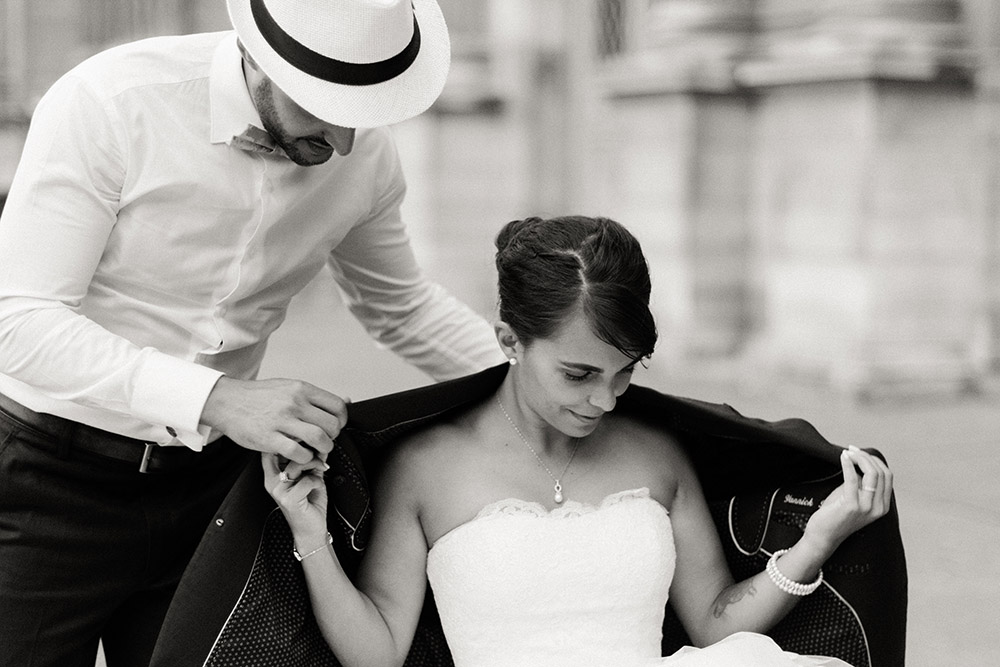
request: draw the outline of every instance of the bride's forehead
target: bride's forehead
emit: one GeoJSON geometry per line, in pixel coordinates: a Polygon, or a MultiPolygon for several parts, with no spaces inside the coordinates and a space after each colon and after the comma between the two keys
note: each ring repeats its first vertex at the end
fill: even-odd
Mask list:
{"type": "Polygon", "coordinates": [[[585,364],[604,369],[619,369],[632,360],[616,348],[600,339],[593,331],[590,323],[583,313],[579,311],[565,320],[551,337],[535,340],[538,351],[548,355],[558,356],[560,360],[580,364],[585,364]]]}
{"type": "Polygon", "coordinates": [[[554,342],[563,343],[604,343],[594,333],[590,322],[586,315],[581,310],[577,309],[572,314],[565,318],[550,339],[554,342]]]}

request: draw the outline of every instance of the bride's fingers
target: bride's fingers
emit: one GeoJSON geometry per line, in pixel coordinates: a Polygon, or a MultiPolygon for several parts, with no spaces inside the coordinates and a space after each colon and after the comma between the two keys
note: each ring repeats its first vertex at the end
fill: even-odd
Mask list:
{"type": "Polygon", "coordinates": [[[270,490],[278,483],[281,469],[277,454],[269,453],[263,453],[261,457],[261,461],[265,479],[265,486],[270,490]]]}
{"type": "Polygon", "coordinates": [[[323,474],[328,467],[324,464],[315,465],[290,462],[283,458],[271,453],[263,453],[262,458],[262,464],[265,480],[265,487],[276,501],[284,505],[289,501],[293,504],[301,501],[310,493],[318,488],[324,481],[323,474]]]}
{"type": "Polygon", "coordinates": [[[870,454],[852,446],[848,449],[851,460],[861,470],[862,474],[858,491],[859,493],[858,499],[859,507],[863,512],[880,514],[884,513],[885,468],[879,465],[880,461],[870,454]]]}
{"type": "Polygon", "coordinates": [[[844,479],[844,491],[853,497],[857,496],[859,484],[859,476],[855,467],[853,459],[850,454],[849,450],[846,449],[841,452],[841,462],[844,479]]]}
{"type": "Polygon", "coordinates": [[[306,474],[292,485],[286,484],[275,496],[276,501],[287,510],[305,510],[312,504],[311,497],[314,492],[319,491],[324,483],[323,479],[310,474],[306,474]]]}
{"type": "Polygon", "coordinates": [[[891,504],[891,500],[893,487],[893,475],[891,470],[887,464],[880,458],[876,456],[872,456],[872,461],[881,471],[883,483],[882,490],[882,500],[884,511],[887,511],[891,504]]]}
{"type": "Polygon", "coordinates": [[[291,460],[279,476],[284,481],[288,481],[293,483],[304,475],[313,474],[321,474],[330,468],[328,464],[321,460],[315,457],[307,463],[299,463],[291,460]]]}

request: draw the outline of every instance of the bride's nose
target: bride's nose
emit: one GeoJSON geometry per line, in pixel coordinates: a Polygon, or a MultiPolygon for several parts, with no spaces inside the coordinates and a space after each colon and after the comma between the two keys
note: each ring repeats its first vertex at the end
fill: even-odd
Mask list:
{"type": "Polygon", "coordinates": [[[612,411],[616,404],[618,393],[612,385],[603,385],[594,389],[590,397],[590,403],[606,412],[612,411]]]}

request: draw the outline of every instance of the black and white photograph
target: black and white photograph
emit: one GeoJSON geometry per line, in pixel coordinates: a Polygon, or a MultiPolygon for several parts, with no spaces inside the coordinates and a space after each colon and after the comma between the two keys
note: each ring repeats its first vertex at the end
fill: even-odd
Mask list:
{"type": "Polygon", "coordinates": [[[0,667],[992,667],[1000,661],[1000,174],[1000,2],[981,0],[0,0],[0,667]]]}

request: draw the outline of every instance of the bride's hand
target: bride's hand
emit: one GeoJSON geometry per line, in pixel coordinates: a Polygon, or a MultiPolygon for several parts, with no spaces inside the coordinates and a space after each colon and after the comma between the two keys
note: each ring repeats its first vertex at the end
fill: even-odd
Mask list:
{"type": "Polygon", "coordinates": [[[266,489],[275,500],[295,535],[325,534],[327,530],[327,514],[328,496],[323,473],[330,467],[316,458],[306,464],[289,462],[283,467],[278,455],[263,453],[262,460],[266,489]]]}
{"type": "Polygon", "coordinates": [[[880,458],[852,446],[841,454],[841,462],[845,481],[831,493],[812,516],[806,526],[804,537],[825,545],[831,553],[848,536],[886,514],[890,507],[892,492],[892,473],[880,458]]]}

